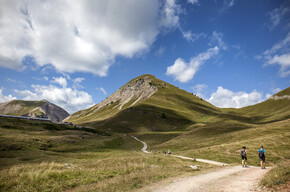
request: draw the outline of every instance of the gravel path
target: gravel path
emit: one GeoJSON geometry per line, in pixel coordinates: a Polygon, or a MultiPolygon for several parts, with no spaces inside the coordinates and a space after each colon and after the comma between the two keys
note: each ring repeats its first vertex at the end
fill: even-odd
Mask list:
{"type": "MultiPolygon", "coordinates": [[[[183,159],[192,160],[197,160],[195,161],[206,163],[215,165],[220,166],[224,166],[228,165],[228,164],[220,162],[204,159],[199,159],[188,157],[177,155],[170,155],[172,156],[183,159]]],[[[134,136],[131,135],[131,137],[140,142],[143,143],[143,148],[141,150],[146,153],[151,153],[147,151],[147,144],[145,142],[140,140],[134,136]]]]}
{"type": "MultiPolygon", "coordinates": [[[[240,166],[227,166],[215,171],[208,173],[190,177],[180,178],[176,180],[171,183],[152,188],[148,191],[161,192],[202,192],[206,191],[215,192],[237,192],[266,191],[264,190],[259,189],[258,184],[263,175],[268,172],[272,168],[262,169],[259,167],[253,167],[243,168],[240,166]]],[[[224,163],[203,159],[198,159],[176,155],[172,155],[172,156],[184,159],[200,161],[201,162],[222,166],[229,165],[224,163]]],[[[138,141],[143,143],[142,151],[146,153],[151,153],[147,151],[147,145],[146,143],[131,135],[134,139],[138,141]]]]}
{"type": "Polygon", "coordinates": [[[152,191],[155,192],[201,192],[205,191],[218,192],[235,192],[240,191],[244,192],[257,191],[265,191],[258,188],[258,183],[261,178],[264,174],[270,170],[270,168],[264,169],[257,167],[242,168],[241,166],[237,166],[231,167],[229,166],[216,171],[205,174],[184,178],[179,179],[165,186],[162,186],[152,191]]]}

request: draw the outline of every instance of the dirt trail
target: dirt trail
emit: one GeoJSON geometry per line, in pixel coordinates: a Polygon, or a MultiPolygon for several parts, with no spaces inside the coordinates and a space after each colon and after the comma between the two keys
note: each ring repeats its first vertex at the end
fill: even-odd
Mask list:
{"type": "MultiPolygon", "coordinates": [[[[183,159],[192,160],[197,160],[195,161],[206,163],[215,165],[220,166],[224,166],[228,165],[228,164],[220,162],[204,159],[199,159],[188,157],[177,155],[170,155],[172,156],[183,159]]],[[[143,141],[140,140],[134,136],[131,135],[131,137],[140,142],[143,143],[144,146],[143,147],[141,150],[146,153],[151,153],[147,151],[147,144],[143,141]]]]}
{"type": "MultiPolygon", "coordinates": [[[[272,168],[262,169],[259,167],[250,166],[246,168],[242,168],[241,166],[226,166],[216,171],[208,173],[190,177],[180,178],[176,180],[171,183],[155,187],[151,187],[144,191],[165,192],[202,192],[206,191],[217,192],[221,192],[256,191],[265,191],[265,189],[261,190],[258,186],[259,181],[265,173],[266,173],[272,168]]],[[[229,165],[224,163],[203,159],[198,159],[175,155],[171,155],[183,159],[193,160],[216,165],[220,166],[229,165]]],[[[146,153],[151,153],[147,151],[147,144],[144,142],[133,136],[132,137],[136,140],[143,143],[142,151],[146,153]]]]}
{"type": "Polygon", "coordinates": [[[228,166],[217,171],[195,176],[180,179],[176,180],[172,183],[157,188],[149,191],[160,192],[177,192],[175,191],[182,192],[200,192],[207,191],[216,192],[220,192],[251,191],[265,191],[258,188],[258,183],[261,178],[264,174],[270,170],[270,168],[261,170],[263,169],[256,167],[243,168],[240,166],[233,166],[235,167],[228,166]]]}

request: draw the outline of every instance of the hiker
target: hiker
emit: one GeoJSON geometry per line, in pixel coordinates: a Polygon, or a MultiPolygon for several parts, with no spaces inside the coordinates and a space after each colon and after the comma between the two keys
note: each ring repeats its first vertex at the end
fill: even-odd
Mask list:
{"type": "Polygon", "coordinates": [[[266,151],[265,150],[263,147],[263,146],[262,144],[261,149],[258,150],[258,154],[260,159],[261,167],[261,169],[266,169],[265,166],[266,151]]]}
{"type": "Polygon", "coordinates": [[[243,148],[241,151],[242,165],[242,167],[247,167],[247,151],[245,146],[241,147],[243,148]]]}
{"type": "Polygon", "coordinates": [[[168,149],[168,154],[171,155],[171,151],[169,150],[168,149]]]}

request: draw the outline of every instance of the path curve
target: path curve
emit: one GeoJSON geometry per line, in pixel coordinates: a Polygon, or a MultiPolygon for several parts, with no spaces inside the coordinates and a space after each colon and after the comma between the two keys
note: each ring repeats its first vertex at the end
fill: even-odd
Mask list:
{"type": "Polygon", "coordinates": [[[143,148],[141,150],[145,153],[151,153],[147,151],[147,144],[143,141],[140,140],[134,136],[130,135],[131,137],[140,142],[143,143],[143,148]]]}
{"type": "MultiPolygon", "coordinates": [[[[227,166],[228,164],[220,162],[204,159],[199,159],[188,157],[177,155],[172,155],[172,156],[183,159],[190,160],[194,160],[200,162],[211,164],[219,166],[227,166]]],[[[137,137],[130,135],[131,137],[140,142],[143,143],[143,148],[141,150],[146,153],[151,153],[147,151],[147,144],[143,141],[139,140],[137,137]]]]}

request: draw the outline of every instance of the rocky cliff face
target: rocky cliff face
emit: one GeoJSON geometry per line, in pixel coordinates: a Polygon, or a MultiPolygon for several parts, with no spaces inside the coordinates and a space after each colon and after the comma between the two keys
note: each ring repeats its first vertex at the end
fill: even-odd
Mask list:
{"type": "Polygon", "coordinates": [[[23,116],[33,117],[44,118],[48,118],[55,122],[60,122],[68,116],[70,114],[60,107],[45,100],[37,101],[29,101],[15,100],[5,103],[1,103],[0,106],[0,114],[10,115],[23,116]]]}
{"type": "Polygon", "coordinates": [[[132,102],[130,106],[131,106],[147,98],[148,98],[155,93],[158,89],[152,83],[152,79],[148,75],[132,81],[128,83],[124,86],[119,89],[110,96],[100,103],[93,107],[93,110],[97,110],[101,109],[105,106],[112,103],[119,102],[118,107],[119,110],[121,110],[123,106],[133,100],[135,101],[133,102],[132,102]]]}

